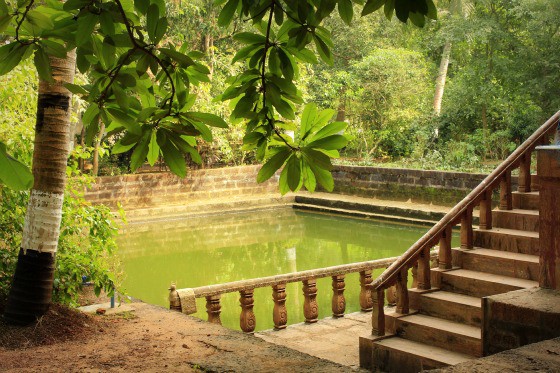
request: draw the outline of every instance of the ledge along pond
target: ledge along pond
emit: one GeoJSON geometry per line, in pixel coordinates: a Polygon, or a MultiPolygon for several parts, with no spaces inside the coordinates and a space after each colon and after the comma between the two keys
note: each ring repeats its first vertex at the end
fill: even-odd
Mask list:
{"type": "MultiPolygon", "coordinates": [[[[168,287],[173,282],[180,288],[190,288],[350,263],[399,256],[425,233],[427,227],[298,211],[291,208],[278,208],[269,210],[190,217],[183,220],[159,220],[151,222],[131,224],[125,227],[119,238],[120,254],[125,274],[124,289],[130,295],[149,303],[168,307],[168,287]]],[[[255,289],[254,304],[257,331],[273,328],[272,312],[273,308],[272,289],[268,287],[255,289]]],[[[286,305],[288,313],[288,324],[304,322],[302,282],[286,284],[286,305]]],[[[221,318],[223,326],[239,330],[239,293],[222,294],[221,303],[222,309],[221,318]]],[[[319,318],[331,316],[332,278],[317,279],[319,318]]],[[[359,273],[346,275],[346,313],[359,311],[359,273]]],[[[194,316],[207,320],[205,298],[197,299],[197,312],[194,316]]],[[[377,269],[373,274],[374,279],[383,271],[377,269]]]]}

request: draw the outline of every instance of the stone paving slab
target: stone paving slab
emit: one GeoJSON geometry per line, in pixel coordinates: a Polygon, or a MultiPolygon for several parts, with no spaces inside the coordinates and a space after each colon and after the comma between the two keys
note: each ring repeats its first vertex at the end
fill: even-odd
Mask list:
{"type": "Polygon", "coordinates": [[[307,324],[303,323],[291,325],[281,331],[269,330],[256,333],[254,335],[268,342],[287,347],[317,357],[359,370],[359,336],[368,334],[371,328],[371,313],[357,312],[348,314],[341,318],[328,317],[313,324],[307,324]]]}

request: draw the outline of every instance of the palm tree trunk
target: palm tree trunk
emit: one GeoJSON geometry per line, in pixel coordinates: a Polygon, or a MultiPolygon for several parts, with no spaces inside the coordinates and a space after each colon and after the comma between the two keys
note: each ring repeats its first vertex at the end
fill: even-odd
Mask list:
{"type": "Polygon", "coordinates": [[[28,324],[33,322],[47,311],[52,299],[52,294],[56,254],[59,236],[66,176],[66,170],[70,141],[71,94],[62,84],[73,82],[75,67],[75,51],[71,51],[65,59],[50,58],[54,82],[39,81],[38,101],[32,170],[34,177],[34,184],[31,191],[23,230],[22,241],[17,264],[4,315],[5,321],[15,324],[28,324]]]}
{"type": "Polygon", "coordinates": [[[440,64],[438,75],[436,81],[436,88],[434,98],[433,107],[435,115],[439,115],[441,111],[441,107],[444,91],[451,51],[452,43],[448,41],[445,43],[440,64]]]}

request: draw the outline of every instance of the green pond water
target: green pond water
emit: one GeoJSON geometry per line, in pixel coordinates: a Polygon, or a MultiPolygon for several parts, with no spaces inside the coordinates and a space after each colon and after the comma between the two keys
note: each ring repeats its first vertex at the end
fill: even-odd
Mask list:
{"type": "MultiPolygon", "coordinates": [[[[344,217],[296,211],[289,207],[270,210],[245,213],[233,213],[167,221],[157,221],[147,224],[130,224],[119,237],[120,252],[125,276],[124,287],[127,293],[148,303],[168,306],[168,287],[173,281],[180,288],[195,287],[324,267],[396,256],[401,254],[426,232],[426,227],[344,217]]],[[[271,288],[256,289],[254,310],[257,322],[256,331],[273,328],[272,313],[273,305],[271,288]]],[[[303,322],[303,296],[301,283],[293,283],[286,286],[288,318],[288,324],[303,322]]],[[[223,294],[221,301],[222,309],[221,319],[224,326],[239,330],[239,293],[223,294]]],[[[331,277],[317,280],[318,294],[319,318],[331,316],[331,277]]],[[[346,312],[359,311],[359,274],[348,274],[346,278],[346,312]]],[[[206,320],[205,299],[198,299],[196,316],[206,320]]],[[[383,271],[374,271],[374,278],[383,271]]]]}

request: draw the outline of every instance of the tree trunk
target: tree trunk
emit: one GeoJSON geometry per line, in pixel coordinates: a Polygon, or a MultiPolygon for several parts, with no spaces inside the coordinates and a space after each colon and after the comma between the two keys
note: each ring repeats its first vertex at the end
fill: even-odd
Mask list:
{"type": "Polygon", "coordinates": [[[449,41],[445,43],[440,64],[438,75],[436,81],[436,88],[434,97],[433,108],[435,114],[439,116],[441,109],[441,105],[444,92],[445,85],[448,68],[449,63],[452,44],[449,41]]]}
{"type": "Polygon", "coordinates": [[[70,132],[71,94],[62,84],[72,83],[75,70],[75,51],[71,51],[65,59],[50,58],[54,83],[39,80],[38,100],[32,171],[34,176],[34,183],[30,196],[24,224],[21,247],[15,272],[4,314],[4,318],[7,322],[21,325],[32,323],[47,311],[52,299],[52,294],[56,254],[59,236],[66,176],[66,170],[70,141],[70,132]]]}

